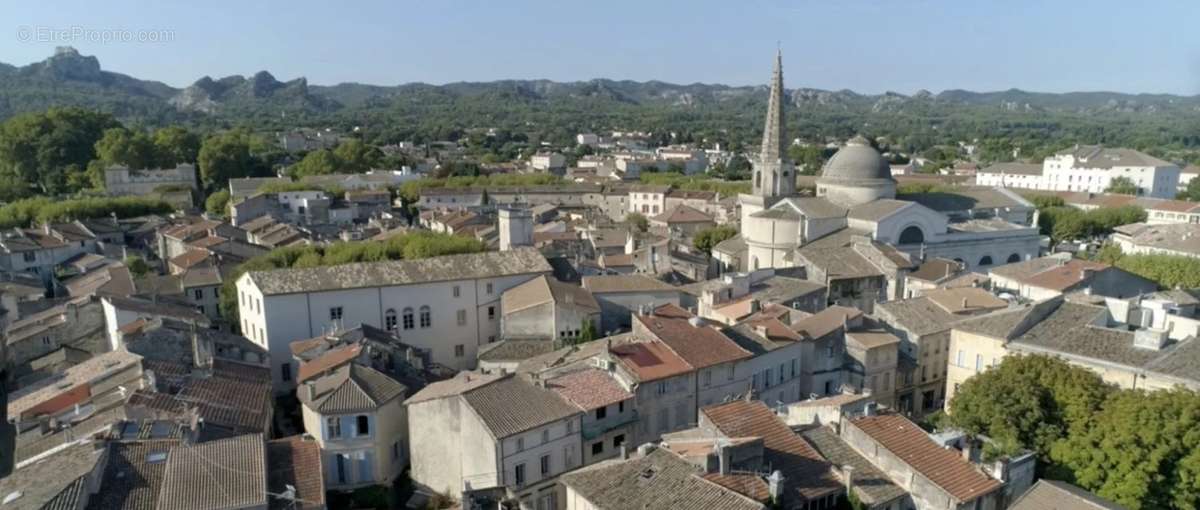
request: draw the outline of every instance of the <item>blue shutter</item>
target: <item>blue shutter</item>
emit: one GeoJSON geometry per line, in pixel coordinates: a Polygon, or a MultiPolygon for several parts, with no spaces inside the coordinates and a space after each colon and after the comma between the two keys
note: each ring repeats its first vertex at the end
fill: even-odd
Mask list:
{"type": "Polygon", "coordinates": [[[340,418],[342,438],[353,438],[357,430],[355,418],[354,416],[343,416],[340,418]]]}
{"type": "Polygon", "coordinates": [[[373,463],[372,452],[367,451],[362,453],[363,457],[360,460],[358,482],[363,482],[374,481],[373,463]]]}

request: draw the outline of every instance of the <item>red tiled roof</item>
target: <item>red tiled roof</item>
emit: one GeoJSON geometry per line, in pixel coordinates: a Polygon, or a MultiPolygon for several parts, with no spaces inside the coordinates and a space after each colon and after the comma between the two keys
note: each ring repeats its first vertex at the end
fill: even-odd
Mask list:
{"type": "Polygon", "coordinates": [[[719,473],[710,473],[703,476],[704,479],[711,482],[755,500],[764,503],[770,501],[770,494],[768,484],[759,476],[751,474],[732,474],[722,475],[719,473]]]}
{"type": "Polygon", "coordinates": [[[1111,267],[1106,264],[1078,259],[1072,259],[1063,264],[1052,267],[1027,278],[1025,283],[1037,287],[1062,291],[1070,288],[1085,281],[1084,270],[1095,271],[1100,271],[1111,267]]]}
{"type": "Polygon", "coordinates": [[[635,315],[636,319],[644,325],[647,332],[655,336],[694,368],[703,368],[748,358],[753,355],[716,329],[706,326],[695,326],[679,315],[679,310],[667,308],[661,316],[657,311],[652,315],[635,315]]]}
{"type": "Polygon", "coordinates": [[[643,382],[647,382],[688,373],[695,369],[665,345],[657,342],[639,342],[620,345],[612,347],[611,352],[643,382]]]}
{"type": "Polygon", "coordinates": [[[764,336],[771,340],[798,341],[803,340],[803,337],[778,319],[769,317],[767,318],[754,318],[746,321],[754,330],[757,333],[765,332],[764,336]]]}
{"type": "Polygon", "coordinates": [[[588,411],[630,399],[634,396],[627,391],[611,376],[607,372],[593,368],[575,372],[549,380],[546,384],[547,388],[553,390],[566,400],[577,406],[583,410],[588,411]]]}
{"type": "MultiPolygon", "coordinates": [[[[289,485],[296,489],[295,499],[304,501],[306,509],[308,504],[321,507],[325,502],[325,489],[323,478],[320,447],[315,440],[300,435],[267,441],[268,471],[268,488],[272,493],[279,494],[283,493],[289,485]]],[[[293,502],[272,497],[270,508],[293,508],[293,502]]]]}
{"type": "Polygon", "coordinates": [[[361,345],[355,344],[350,346],[333,349],[310,361],[302,364],[299,368],[297,382],[302,383],[309,378],[322,373],[355,359],[361,351],[361,345]]]}
{"type": "Polygon", "coordinates": [[[998,489],[1002,484],[980,472],[956,450],[943,448],[936,443],[917,425],[898,414],[882,414],[852,419],[852,424],[911,467],[960,501],[967,502],[998,489]]]}
{"type": "Polygon", "coordinates": [[[811,501],[841,490],[841,484],[832,476],[830,463],[782,421],[763,402],[739,400],[704,408],[700,411],[726,437],[759,437],[763,439],[764,461],[783,474],[788,482],[788,488],[794,487],[805,500],[811,501]]]}
{"type": "Polygon", "coordinates": [[[705,213],[689,206],[684,205],[680,205],[651,219],[656,222],[671,224],[676,223],[710,223],[714,222],[713,218],[705,213]]]}
{"type": "Polygon", "coordinates": [[[191,249],[184,253],[170,259],[169,261],[171,265],[185,269],[190,268],[207,260],[212,254],[205,249],[191,249]]]}

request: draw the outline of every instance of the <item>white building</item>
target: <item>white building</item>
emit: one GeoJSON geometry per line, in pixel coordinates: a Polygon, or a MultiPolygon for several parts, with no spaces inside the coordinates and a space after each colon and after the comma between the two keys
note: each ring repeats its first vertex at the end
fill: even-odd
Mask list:
{"type": "Polygon", "coordinates": [[[558,153],[548,152],[540,152],[533,155],[530,162],[533,169],[544,171],[560,170],[566,167],[566,160],[564,155],[558,153]]]}
{"type": "Polygon", "coordinates": [[[600,138],[597,134],[591,133],[581,133],[576,135],[576,143],[579,145],[585,145],[594,147],[600,144],[600,138]]]}
{"type": "Polygon", "coordinates": [[[553,269],[536,249],[526,248],[509,251],[444,256],[425,259],[350,264],[324,267],[247,272],[237,282],[240,323],[243,335],[268,349],[271,359],[273,377],[277,390],[285,390],[294,385],[294,373],[289,345],[293,341],[316,337],[323,332],[366,325],[390,331],[398,331],[406,344],[430,350],[434,362],[456,369],[474,368],[478,346],[497,340],[499,334],[501,293],[553,269]]]}
{"type": "Polygon", "coordinates": [[[784,105],[781,63],[777,60],[760,155],[753,161],[752,193],[739,195],[741,206],[741,242],[722,243],[731,248],[745,244],[745,254],[722,253],[722,261],[737,261],[742,271],[804,265],[806,247],[821,247],[823,260],[831,258],[864,268],[867,261],[839,240],[861,236],[916,257],[935,256],[960,260],[969,267],[986,267],[1008,260],[1025,260],[1038,255],[1040,239],[1033,205],[1015,193],[1000,189],[964,189],[960,191],[906,195],[897,200],[897,186],[887,161],[861,136],[851,139],[829,159],[817,181],[816,198],[796,195],[794,166],[786,157],[784,138],[784,105]]]}
{"type": "Polygon", "coordinates": [[[197,189],[196,172],[194,165],[184,163],[169,169],[154,169],[132,170],[125,166],[115,165],[108,167],[105,171],[105,189],[108,194],[113,196],[130,195],[145,195],[155,192],[163,187],[173,187],[178,186],[193,189],[197,189]]]}
{"type": "Polygon", "coordinates": [[[520,500],[521,508],[558,509],[562,498],[556,482],[558,475],[581,466],[581,410],[558,394],[520,375],[492,375],[462,373],[452,379],[431,384],[406,401],[411,424],[409,433],[412,443],[412,479],[420,488],[450,495],[456,499],[478,494],[520,500]]]}
{"type": "Polygon", "coordinates": [[[670,191],[670,186],[662,185],[639,185],[631,188],[629,192],[629,207],[628,212],[635,212],[648,217],[663,213],[666,209],[666,196],[670,191]]]}
{"type": "Polygon", "coordinates": [[[1100,146],[1077,146],[1045,158],[1039,170],[1036,166],[1010,163],[1000,164],[979,171],[976,175],[976,184],[984,186],[1001,186],[1043,190],[1100,193],[1105,191],[1113,179],[1120,177],[1127,178],[1137,186],[1137,195],[1172,199],[1178,191],[1181,178],[1181,170],[1177,165],[1131,149],[1113,149],[1100,146]]]}
{"type": "Polygon", "coordinates": [[[1111,239],[1126,254],[1158,254],[1200,258],[1200,224],[1189,223],[1185,224],[1160,224],[1136,223],[1116,227],[1111,239]]]}

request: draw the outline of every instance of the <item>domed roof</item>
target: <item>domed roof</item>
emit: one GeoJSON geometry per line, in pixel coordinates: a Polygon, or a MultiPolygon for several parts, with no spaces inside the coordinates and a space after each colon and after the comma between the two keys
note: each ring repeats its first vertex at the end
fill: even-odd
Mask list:
{"type": "Polygon", "coordinates": [[[840,181],[892,180],[890,165],[862,136],[856,136],[851,139],[829,159],[822,170],[821,179],[840,181]]]}

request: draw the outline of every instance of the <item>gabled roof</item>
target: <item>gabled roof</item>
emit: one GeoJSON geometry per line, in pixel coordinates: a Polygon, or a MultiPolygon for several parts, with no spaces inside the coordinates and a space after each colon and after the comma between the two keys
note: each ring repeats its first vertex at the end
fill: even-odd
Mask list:
{"type": "Polygon", "coordinates": [[[686,205],[680,205],[652,218],[652,221],[669,224],[694,223],[714,223],[713,217],[701,211],[686,205]]]}
{"type": "Polygon", "coordinates": [[[907,495],[907,491],[893,483],[884,473],[867,459],[856,452],[831,429],[825,426],[816,426],[803,431],[801,436],[825,458],[838,467],[849,466],[853,468],[853,487],[860,499],[870,507],[889,502],[907,495]]]}
{"type": "Polygon", "coordinates": [[[589,411],[633,398],[633,394],[623,388],[608,372],[595,368],[588,368],[550,379],[546,383],[546,387],[556,392],[562,397],[584,411],[589,411]]]}
{"type": "Polygon", "coordinates": [[[561,479],[563,483],[589,502],[602,508],[628,509],[683,510],[762,510],[763,505],[735,492],[703,479],[699,468],[669,451],[658,449],[642,457],[628,460],[603,463],[564,474],[561,479]]]}
{"type": "Polygon", "coordinates": [[[616,275],[586,276],[582,278],[582,286],[593,293],[624,292],[662,292],[679,291],[679,289],[666,283],[645,275],[635,274],[633,275],[616,275]]]}
{"type": "Polygon", "coordinates": [[[398,397],[403,397],[407,389],[403,384],[372,368],[356,363],[348,363],[326,375],[305,383],[298,391],[300,402],[320,414],[344,414],[371,411],[398,397]]]}
{"type": "Polygon", "coordinates": [[[272,496],[270,503],[270,509],[291,510],[295,508],[309,508],[309,505],[318,506],[325,504],[325,493],[320,446],[314,439],[305,435],[296,435],[285,438],[267,441],[268,471],[268,490],[274,494],[283,494],[289,486],[295,488],[295,499],[303,501],[302,506],[294,507],[294,501],[272,496]]]}
{"type": "Polygon", "coordinates": [[[792,323],[792,329],[810,339],[818,339],[840,329],[848,320],[852,320],[862,316],[863,312],[855,308],[833,305],[822,311],[792,323]]]}
{"type": "Polygon", "coordinates": [[[847,216],[851,219],[875,222],[880,221],[895,214],[904,209],[916,205],[912,202],[892,199],[880,199],[855,206],[849,209],[847,216]]]}
{"type": "Polygon", "coordinates": [[[689,318],[669,313],[676,310],[683,311],[672,305],[666,305],[661,314],[657,309],[654,314],[633,316],[644,326],[646,331],[665,344],[692,367],[698,369],[745,359],[752,357],[751,353],[743,349],[717,329],[703,325],[693,325],[689,318]]]}
{"type": "Polygon", "coordinates": [[[832,475],[830,463],[779,418],[761,401],[736,400],[732,402],[706,407],[700,411],[725,437],[762,437],[764,464],[770,465],[772,469],[781,471],[787,481],[784,501],[795,501],[796,494],[804,501],[812,501],[841,490],[842,486],[832,475]]]}
{"type": "Polygon", "coordinates": [[[857,417],[849,422],[920,474],[961,502],[968,502],[999,489],[1002,484],[980,472],[956,450],[944,448],[936,443],[917,425],[897,413],[857,417]]]}
{"type": "Polygon", "coordinates": [[[501,296],[501,309],[503,313],[507,314],[550,302],[560,305],[573,306],[598,312],[601,308],[589,291],[578,286],[561,282],[550,276],[542,275],[506,291],[501,296]]]}
{"type": "Polygon", "coordinates": [[[1126,510],[1125,507],[1102,498],[1081,488],[1067,483],[1045,479],[1041,479],[1028,490],[1017,498],[1009,507],[1010,510],[1126,510]]]}
{"type": "MultiPolygon", "coordinates": [[[[300,365],[297,376],[297,383],[303,383],[312,377],[317,376],[350,362],[359,356],[362,350],[362,346],[358,344],[352,344],[331,349],[300,365]]],[[[307,344],[314,338],[293,343],[293,345],[300,343],[307,344]]]]}
{"type": "Polygon", "coordinates": [[[563,419],[580,412],[578,407],[568,402],[556,392],[540,387],[521,376],[509,376],[467,392],[462,396],[467,403],[497,440],[563,419]]]}
{"type": "Polygon", "coordinates": [[[236,437],[176,447],[169,452],[157,508],[161,510],[221,510],[239,508],[265,507],[268,503],[266,457],[263,435],[259,434],[251,434],[236,437]]]}

